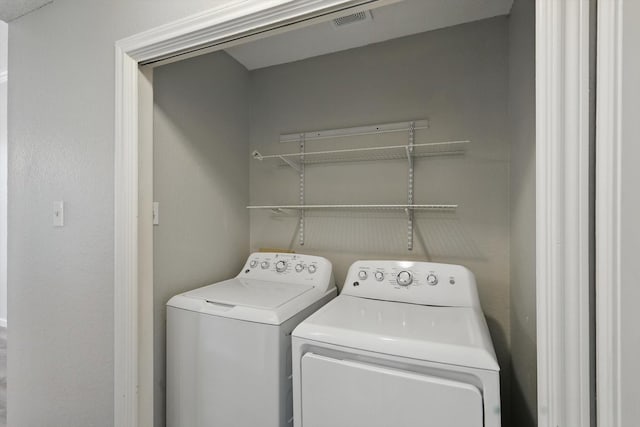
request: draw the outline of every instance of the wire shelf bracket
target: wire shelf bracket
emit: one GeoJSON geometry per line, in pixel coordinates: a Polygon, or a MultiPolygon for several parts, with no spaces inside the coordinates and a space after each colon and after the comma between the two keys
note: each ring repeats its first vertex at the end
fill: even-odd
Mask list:
{"type": "Polygon", "coordinates": [[[305,134],[299,134],[300,163],[298,171],[299,175],[299,204],[301,208],[299,212],[299,242],[300,246],[304,246],[305,234],[305,212],[304,208],[305,204],[305,167],[304,163],[305,147],[305,134]]]}
{"type": "MultiPolygon", "coordinates": [[[[406,150],[408,162],[408,206],[412,206],[414,202],[414,161],[413,157],[415,134],[415,122],[411,122],[409,132],[409,141],[406,150]]],[[[414,209],[409,207],[407,210],[407,249],[412,252],[413,249],[414,227],[414,209]]]]}

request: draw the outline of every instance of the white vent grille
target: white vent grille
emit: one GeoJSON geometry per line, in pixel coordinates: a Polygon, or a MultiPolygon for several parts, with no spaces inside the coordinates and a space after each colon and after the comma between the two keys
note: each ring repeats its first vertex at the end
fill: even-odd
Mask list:
{"type": "Polygon", "coordinates": [[[359,22],[368,21],[372,21],[371,11],[362,11],[353,14],[337,18],[333,20],[333,24],[337,27],[340,27],[359,22]]]}

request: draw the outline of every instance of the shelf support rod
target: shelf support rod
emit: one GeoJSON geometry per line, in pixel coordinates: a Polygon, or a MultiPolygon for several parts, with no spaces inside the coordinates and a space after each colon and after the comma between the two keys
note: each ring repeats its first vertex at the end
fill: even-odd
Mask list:
{"type": "Polygon", "coordinates": [[[296,164],[295,162],[283,156],[278,156],[279,158],[289,166],[299,173],[301,172],[301,165],[296,164]]]}
{"type": "Polygon", "coordinates": [[[304,163],[305,145],[305,134],[301,132],[299,141],[300,155],[300,162],[298,170],[299,174],[299,204],[301,208],[299,212],[299,242],[300,246],[304,246],[305,220],[305,212],[304,208],[305,202],[305,167],[304,163]]]}
{"type": "Polygon", "coordinates": [[[413,156],[414,152],[415,134],[415,122],[411,122],[409,128],[409,140],[406,149],[408,161],[408,201],[407,218],[408,216],[407,225],[407,248],[410,252],[413,250],[414,230],[414,211],[413,207],[414,201],[414,160],[413,156]]]}

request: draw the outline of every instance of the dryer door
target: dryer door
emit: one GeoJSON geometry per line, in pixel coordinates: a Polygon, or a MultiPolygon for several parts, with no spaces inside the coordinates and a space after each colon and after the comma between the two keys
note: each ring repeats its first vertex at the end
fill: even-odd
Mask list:
{"type": "Polygon", "coordinates": [[[468,384],[401,370],[353,361],[333,359],[307,352],[302,359],[302,423],[303,427],[483,427],[483,409],[481,392],[475,387],[468,384]]]}

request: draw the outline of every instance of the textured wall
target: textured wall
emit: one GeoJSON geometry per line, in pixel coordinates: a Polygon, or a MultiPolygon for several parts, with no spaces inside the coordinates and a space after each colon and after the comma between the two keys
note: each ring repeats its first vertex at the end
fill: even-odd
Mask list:
{"type": "Polygon", "coordinates": [[[154,200],[160,203],[160,224],[154,227],[154,356],[155,426],[164,427],[166,302],[175,294],[235,276],[247,258],[249,246],[249,217],[246,207],[249,200],[249,138],[248,71],[223,51],[160,67],[154,70],[154,200]]]}
{"type": "MultiPolygon", "coordinates": [[[[305,247],[297,245],[296,218],[264,212],[251,212],[251,245],[253,249],[261,247],[283,247],[325,256],[334,263],[337,281],[341,285],[349,265],[360,258],[425,259],[467,265],[477,276],[482,305],[486,313],[502,368],[505,421],[508,420],[510,388],[509,243],[509,149],[507,103],[508,70],[507,63],[507,17],[499,17],[288,64],[252,71],[252,148],[267,153],[283,150],[297,151],[295,144],[284,148],[277,143],[280,133],[399,121],[428,117],[432,123],[430,129],[418,133],[417,142],[471,139],[469,150],[464,156],[432,157],[416,161],[415,203],[458,203],[461,207],[454,213],[417,214],[416,249],[410,253],[406,248],[406,218],[404,214],[327,212],[308,215],[305,247]]],[[[405,160],[380,162],[362,162],[307,166],[307,203],[407,203],[407,166],[405,160]]],[[[253,161],[251,165],[251,204],[297,204],[298,176],[291,168],[280,168],[269,163],[253,161]]],[[[352,139],[348,144],[407,144],[406,135],[352,139]]],[[[348,142],[307,142],[307,150],[324,149],[348,142]]]]}
{"type": "Polygon", "coordinates": [[[511,324],[511,345],[513,370],[512,393],[513,425],[525,427],[537,426],[537,377],[536,316],[535,199],[536,161],[535,150],[535,0],[516,0],[509,18],[509,118],[511,142],[510,205],[511,324]]]}
{"type": "Polygon", "coordinates": [[[9,425],[19,427],[65,426],[113,426],[113,295],[114,69],[114,44],[116,40],[220,4],[223,0],[144,1],[57,0],[49,5],[10,23],[9,70],[12,79],[9,91],[9,314],[11,325],[8,339],[9,425]],[[53,200],[65,200],[65,228],[52,228],[52,204],[53,200]]]}

